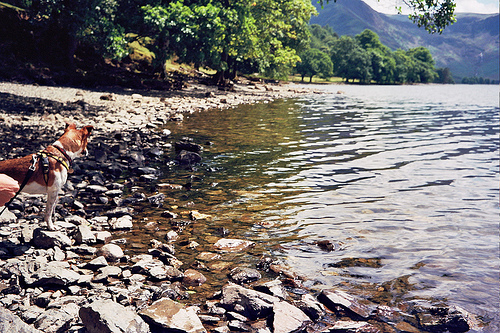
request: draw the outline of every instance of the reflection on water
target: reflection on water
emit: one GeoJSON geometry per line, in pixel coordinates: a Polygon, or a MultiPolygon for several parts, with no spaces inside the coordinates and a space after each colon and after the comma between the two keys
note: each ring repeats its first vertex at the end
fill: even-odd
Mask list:
{"type": "MultiPolygon", "coordinates": [[[[296,271],[328,286],[344,283],[364,293],[368,285],[401,285],[405,291],[398,296],[407,300],[429,298],[447,300],[498,324],[499,289],[498,230],[498,164],[499,130],[498,86],[414,86],[408,87],[342,86],[343,94],[337,94],[338,86],[323,87],[327,94],[298,99],[194,114],[182,123],[170,125],[173,132],[193,138],[195,142],[205,144],[204,164],[191,171],[165,171],[165,182],[175,181],[181,175],[194,179],[192,192],[166,191],[170,205],[192,207],[213,216],[212,220],[195,223],[190,239],[195,240],[207,249],[219,238],[218,228],[227,228],[231,236],[248,238],[258,243],[252,254],[269,253],[283,256],[296,271]],[[336,245],[334,252],[324,251],[313,242],[327,239],[336,245]]],[[[255,263],[255,255],[233,254],[232,261],[255,263]]]]}

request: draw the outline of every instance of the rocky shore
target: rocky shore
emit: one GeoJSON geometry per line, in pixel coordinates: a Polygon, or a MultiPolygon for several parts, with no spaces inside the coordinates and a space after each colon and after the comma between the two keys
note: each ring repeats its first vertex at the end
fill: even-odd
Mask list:
{"type": "MultiPolygon", "coordinates": [[[[255,267],[240,266],[236,261],[231,264],[222,287],[201,300],[192,296],[205,286],[207,272],[229,266],[221,262],[225,254],[252,251],[252,241],[231,238],[222,230],[210,251],[199,251],[195,242],[183,241],[183,233],[188,233],[189,223],[210,218],[193,207],[181,213],[165,210],[161,216],[170,223],[165,229],[153,221],[144,223],[144,229],[162,229],[163,239],[150,239],[145,254],[127,251],[129,245],[116,235],[134,229],[136,213],[149,207],[160,207],[166,198],[163,193],[153,194],[146,188],[157,185],[159,170],[154,166],[168,154],[175,156],[170,163],[191,165],[200,161],[200,145],[187,139],[173,143],[170,131],[161,129],[169,121],[181,121],[186,114],[210,108],[219,108],[315,93],[301,86],[254,83],[249,81],[235,86],[232,92],[192,83],[179,92],[108,90],[89,91],[80,89],[0,83],[0,158],[10,158],[28,154],[52,143],[62,131],[65,121],[73,121],[80,125],[92,125],[96,128],[89,147],[91,154],[87,159],[76,161],[75,169],[61,195],[55,218],[58,231],[47,231],[43,222],[44,197],[20,197],[0,218],[0,332],[204,332],[460,332],[481,329],[482,323],[473,315],[458,307],[414,305],[403,308],[369,301],[337,288],[314,290],[304,287],[306,278],[298,276],[286,263],[271,257],[260,257],[255,267]],[[194,262],[182,262],[177,254],[182,251],[196,252],[194,262]]],[[[186,184],[160,184],[173,191],[187,191],[186,184]]],[[[329,251],[330,244],[317,244],[329,251]]]]}

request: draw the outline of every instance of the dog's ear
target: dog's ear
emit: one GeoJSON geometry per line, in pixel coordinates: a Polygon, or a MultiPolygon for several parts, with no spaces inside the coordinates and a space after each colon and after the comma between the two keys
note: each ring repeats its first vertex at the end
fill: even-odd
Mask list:
{"type": "Polygon", "coordinates": [[[83,127],[83,129],[84,133],[88,136],[90,136],[90,133],[91,135],[93,128],[94,130],[94,127],[89,125],[90,126],[87,126],[83,127]]]}
{"type": "Polygon", "coordinates": [[[76,125],[73,123],[66,122],[66,124],[65,131],[69,129],[70,128],[76,129],[76,125]]]}

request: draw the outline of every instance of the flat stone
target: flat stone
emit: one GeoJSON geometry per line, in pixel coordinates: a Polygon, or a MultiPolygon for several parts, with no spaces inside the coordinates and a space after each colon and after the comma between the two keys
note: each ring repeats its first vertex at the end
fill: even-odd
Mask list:
{"type": "Polygon", "coordinates": [[[302,295],[301,300],[296,303],[297,306],[312,319],[316,320],[324,316],[325,315],[325,311],[323,305],[318,301],[317,301],[315,297],[310,294],[306,294],[302,295]]]}
{"type": "Polygon", "coordinates": [[[206,261],[211,261],[223,259],[221,258],[223,257],[219,254],[211,252],[200,252],[196,258],[198,260],[208,262],[206,261]]]}
{"type": "Polygon", "coordinates": [[[95,270],[96,270],[102,267],[108,266],[108,263],[105,257],[104,256],[100,256],[96,258],[87,263],[84,267],[88,269],[95,270]]]}
{"type": "Polygon", "coordinates": [[[101,243],[105,243],[109,242],[112,238],[112,234],[108,231],[98,231],[94,233],[96,241],[96,242],[101,243]]]}
{"type": "Polygon", "coordinates": [[[100,185],[88,185],[86,188],[86,189],[95,194],[99,194],[107,192],[109,190],[105,187],[100,185]]]}
{"type": "Polygon", "coordinates": [[[140,314],[147,322],[164,329],[175,331],[190,333],[201,333],[206,331],[201,321],[193,308],[187,307],[180,303],[167,299],[160,299],[141,311],[140,314]]]}
{"type": "Polygon", "coordinates": [[[38,317],[34,323],[34,326],[44,332],[62,332],[66,331],[71,326],[72,322],[76,320],[76,316],[66,312],[62,309],[52,308],[45,311],[38,317]]]}
{"type": "Polygon", "coordinates": [[[333,332],[331,333],[337,332],[347,333],[368,332],[379,332],[379,330],[375,327],[369,323],[364,321],[336,321],[333,327],[330,328],[329,332],[333,332]]]}
{"type": "Polygon", "coordinates": [[[98,282],[106,280],[109,277],[117,277],[122,273],[122,269],[120,267],[116,266],[107,266],[98,269],[98,274],[95,276],[94,281],[98,282]]]}
{"type": "Polygon", "coordinates": [[[283,300],[287,298],[288,294],[284,287],[282,283],[279,279],[275,279],[275,280],[262,283],[253,286],[254,289],[279,298],[283,300]]]}
{"type": "Polygon", "coordinates": [[[199,211],[195,210],[194,210],[190,212],[190,219],[192,220],[196,220],[209,219],[213,216],[206,214],[200,213],[199,211]]]}

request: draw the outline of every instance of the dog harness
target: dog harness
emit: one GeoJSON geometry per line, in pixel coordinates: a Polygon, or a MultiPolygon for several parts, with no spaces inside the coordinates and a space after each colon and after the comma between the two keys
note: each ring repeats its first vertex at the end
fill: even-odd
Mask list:
{"type": "Polygon", "coordinates": [[[69,157],[64,149],[56,146],[52,146],[59,150],[64,156],[68,161],[68,162],[61,157],[48,152],[44,150],[39,151],[37,154],[33,155],[32,166],[36,165],[36,159],[40,159],[41,163],[41,168],[45,183],[48,184],[49,168],[50,167],[49,162],[49,157],[54,159],[65,167],[70,174],[73,173],[72,165],[72,161],[70,157],[69,157]]]}

